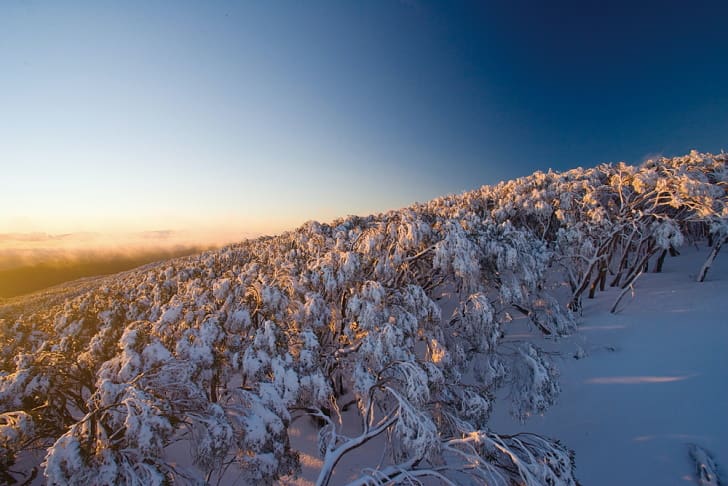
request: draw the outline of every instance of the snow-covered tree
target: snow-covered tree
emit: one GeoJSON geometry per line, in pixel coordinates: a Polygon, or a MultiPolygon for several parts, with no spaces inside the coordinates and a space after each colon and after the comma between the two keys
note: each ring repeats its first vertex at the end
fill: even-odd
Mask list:
{"type": "Polygon", "coordinates": [[[713,238],[712,259],[727,237],[726,156],[692,153],[683,157],[650,161],[637,167],[606,163],[595,168],[543,173],[377,215],[343,218],[328,224],[313,222],[281,235],[250,240],[199,255],[155,264],[52,299],[17,305],[4,311],[0,328],[0,478],[6,482],[31,476],[15,469],[19,458],[30,451],[47,449],[45,461],[34,465],[49,484],[218,482],[231,470],[251,482],[270,484],[299,471],[299,457],[289,438],[295,419],[312,416],[320,426],[319,441],[322,463],[318,484],[330,484],[342,457],[375,439],[385,446],[381,463],[365,465],[354,484],[388,484],[429,479],[447,484],[575,484],[572,454],[556,441],[533,435],[502,436],[489,429],[488,422],[498,387],[510,387],[511,413],[520,420],[543,412],[558,399],[558,370],[534,344],[502,344],[514,311],[524,313],[538,333],[554,339],[575,330],[575,316],[584,295],[594,296],[608,282],[628,290],[654,259],[660,264],[685,241],[713,238]],[[181,448],[188,451],[188,462],[172,456],[181,448]]]}

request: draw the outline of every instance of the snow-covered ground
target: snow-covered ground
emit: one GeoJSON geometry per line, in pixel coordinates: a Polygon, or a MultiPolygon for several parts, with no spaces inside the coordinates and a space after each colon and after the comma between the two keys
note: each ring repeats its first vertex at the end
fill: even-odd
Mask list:
{"type": "Polygon", "coordinates": [[[688,453],[689,444],[694,443],[711,452],[724,477],[728,461],[728,255],[719,255],[705,282],[696,284],[695,275],[709,250],[683,247],[681,256],[667,259],[663,274],[646,273],[637,281],[634,298],[626,297],[620,305],[621,311],[616,314],[608,313],[618,294],[617,290],[600,293],[595,300],[585,300],[583,316],[578,334],[557,344],[562,390],[559,402],[544,415],[533,417],[521,425],[510,417],[504,404],[497,406],[490,423],[493,430],[502,433],[528,431],[557,438],[576,452],[577,477],[584,485],[671,485],[695,483],[694,466],[688,453]],[[574,353],[580,346],[588,355],[583,359],[574,359],[574,353]]]}

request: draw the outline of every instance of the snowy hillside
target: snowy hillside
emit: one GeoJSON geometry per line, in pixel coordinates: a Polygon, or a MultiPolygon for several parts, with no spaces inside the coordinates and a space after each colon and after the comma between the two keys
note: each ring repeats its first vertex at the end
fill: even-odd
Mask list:
{"type": "Polygon", "coordinates": [[[728,426],[728,354],[726,348],[728,341],[728,258],[717,259],[714,277],[701,284],[695,282],[695,275],[710,249],[701,244],[699,248],[685,247],[678,258],[672,258],[662,274],[651,273],[641,278],[634,295],[618,314],[608,313],[618,291],[609,292],[586,304],[578,333],[555,344],[543,344],[556,352],[562,390],[558,403],[544,415],[533,417],[524,424],[515,422],[497,406],[489,424],[495,429],[507,433],[525,430],[558,438],[576,451],[577,476],[584,485],[697,484],[695,465],[689,454],[689,444],[697,444],[712,453],[715,461],[725,468],[728,463],[728,442],[724,439],[728,426]]]}
{"type": "MultiPolygon", "coordinates": [[[[345,218],[326,224],[311,222],[292,232],[244,242],[198,256],[177,259],[23,301],[0,308],[0,480],[57,484],[269,483],[292,482],[383,484],[424,481],[447,484],[571,484],[603,480],[598,448],[616,434],[631,433],[632,419],[612,416],[608,431],[585,422],[596,419],[593,408],[634,412],[644,426],[652,416],[656,426],[635,429],[635,443],[648,448],[675,434],[724,458],[726,448],[702,429],[693,432],[678,409],[656,406],[654,415],[644,412],[652,397],[649,382],[670,401],[683,392],[725,402],[725,394],[713,396],[711,388],[726,390],[720,363],[720,333],[707,341],[691,341],[676,317],[655,324],[652,305],[662,312],[690,310],[696,294],[712,307],[719,305],[726,285],[694,280],[726,280],[726,267],[716,255],[728,236],[728,156],[692,153],[683,157],[654,160],[637,167],[614,163],[560,173],[542,173],[378,215],[345,218]],[[682,365],[660,360],[674,342],[703,347],[707,361],[682,365]],[[655,346],[645,346],[645,367],[628,367],[643,356],[629,347],[644,340],[647,331],[655,346]],[[549,418],[560,413],[583,421],[563,426],[549,418]],[[573,353],[583,359],[562,361],[563,350],[576,343],[573,353]],[[668,305],[657,302],[658,293],[676,290],[668,305]],[[559,368],[563,368],[564,397],[560,398],[559,368]],[[676,414],[673,430],[662,414],[676,414]],[[305,430],[315,431],[313,440],[300,440],[305,430]],[[700,245],[702,262],[689,248],[700,245]],[[625,349],[625,361],[612,359],[625,349]],[[645,315],[643,328],[632,324],[645,315]],[[604,374],[578,375],[590,369],[604,374]],[[589,337],[597,331],[610,339],[589,337]],[[665,388],[679,382],[687,388],[665,388]],[[584,438],[582,429],[598,436],[584,438]]],[[[628,475],[639,455],[614,464],[636,483],[649,480],[650,470],[628,475]]],[[[717,330],[714,307],[692,329],[697,337],[717,330]]],[[[706,418],[712,409],[693,407],[706,418]]],[[[695,457],[706,457],[703,449],[695,448],[695,457]]]]}

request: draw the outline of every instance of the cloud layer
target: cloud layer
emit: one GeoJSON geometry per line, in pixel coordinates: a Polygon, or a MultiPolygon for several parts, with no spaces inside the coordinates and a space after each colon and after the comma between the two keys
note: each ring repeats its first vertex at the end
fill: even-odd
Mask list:
{"type": "Polygon", "coordinates": [[[108,234],[89,232],[58,234],[51,234],[42,232],[22,233],[0,233],[0,271],[21,267],[38,265],[67,266],[91,259],[126,258],[134,258],[151,253],[178,253],[186,249],[207,248],[220,246],[230,242],[239,241],[255,235],[229,232],[190,232],[165,229],[130,233],[108,234]]]}
{"type": "Polygon", "coordinates": [[[170,230],[156,230],[122,234],[82,233],[52,234],[39,232],[29,233],[0,233],[0,298],[14,297],[79,278],[114,273],[130,269],[151,262],[195,253],[254,236],[250,234],[241,234],[218,232],[200,232],[196,233],[170,230]]]}

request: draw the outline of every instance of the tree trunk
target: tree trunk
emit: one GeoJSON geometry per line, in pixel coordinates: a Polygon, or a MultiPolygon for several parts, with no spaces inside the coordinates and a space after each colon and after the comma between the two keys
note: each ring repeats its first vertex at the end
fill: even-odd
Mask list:
{"type": "Polygon", "coordinates": [[[617,268],[615,277],[610,284],[611,287],[615,287],[620,285],[620,282],[630,254],[630,249],[638,230],[634,229],[633,230],[628,239],[627,242],[622,245],[623,249],[622,255],[617,268]]]}
{"type": "Polygon", "coordinates": [[[634,277],[637,273],[641,273],[648,270],[647,263],[649,259],[655,252],[654,246],[654,242],[650,242],[647,246],[644,254],[640,259],[636,260],[635,265],[630,268],[625,283],[621,285],[623,289],[630,285],[636,277],[634,277]]]}
{"type": "Polygon", "coordinates": [[[594,263],[592,263],[589,268],[583,279],[581,284],[573,294],[570,302],[568,306],[569,309],[575,311],[581,309],[581,294],[588,288],[594,268],[594,263]]]}
{"type": "Polygon", "coordinates": [[[699,282],[703,282],[705,279],[707,274],[723,243],[727,242],[728,238],[724,238],[726,239],[716,241],[708,257],[702,267],[698,275],[697,280],[699,282]]]}
{"type": "Polygon", "coordinates": [[[602,291],[604,291],[607,273],[608,267],[606,261],[602,260],[600,264],[598,275],[596,277],[591,286],[589,296],[590,299],[594,298],[597,287],[602,291]]]}
{"type": "Polygon", "coordinates": [[[662,272],[663,264],[667,254],[667,249],[664,249],[658,258],[655,270],[655,273],[660,273],[662,272]]]}
{"type": "Polygon", "coordinates": [[[213,404],[218,402],[218,397],[217,390],[219,383],[219,375],[217,372],[213,374],[210,385],[210,400],[213,404]]]}
{"type": "Polygon", "coordinates": [[[616,313],[618,306],[620,302],[629,290],[634,291],[633,286],[634,283],[639,277],[643,273],[641,269],[631,278],[626,282],[624,287],[618,298],[610,311],[612,313],[616,313]]]}

